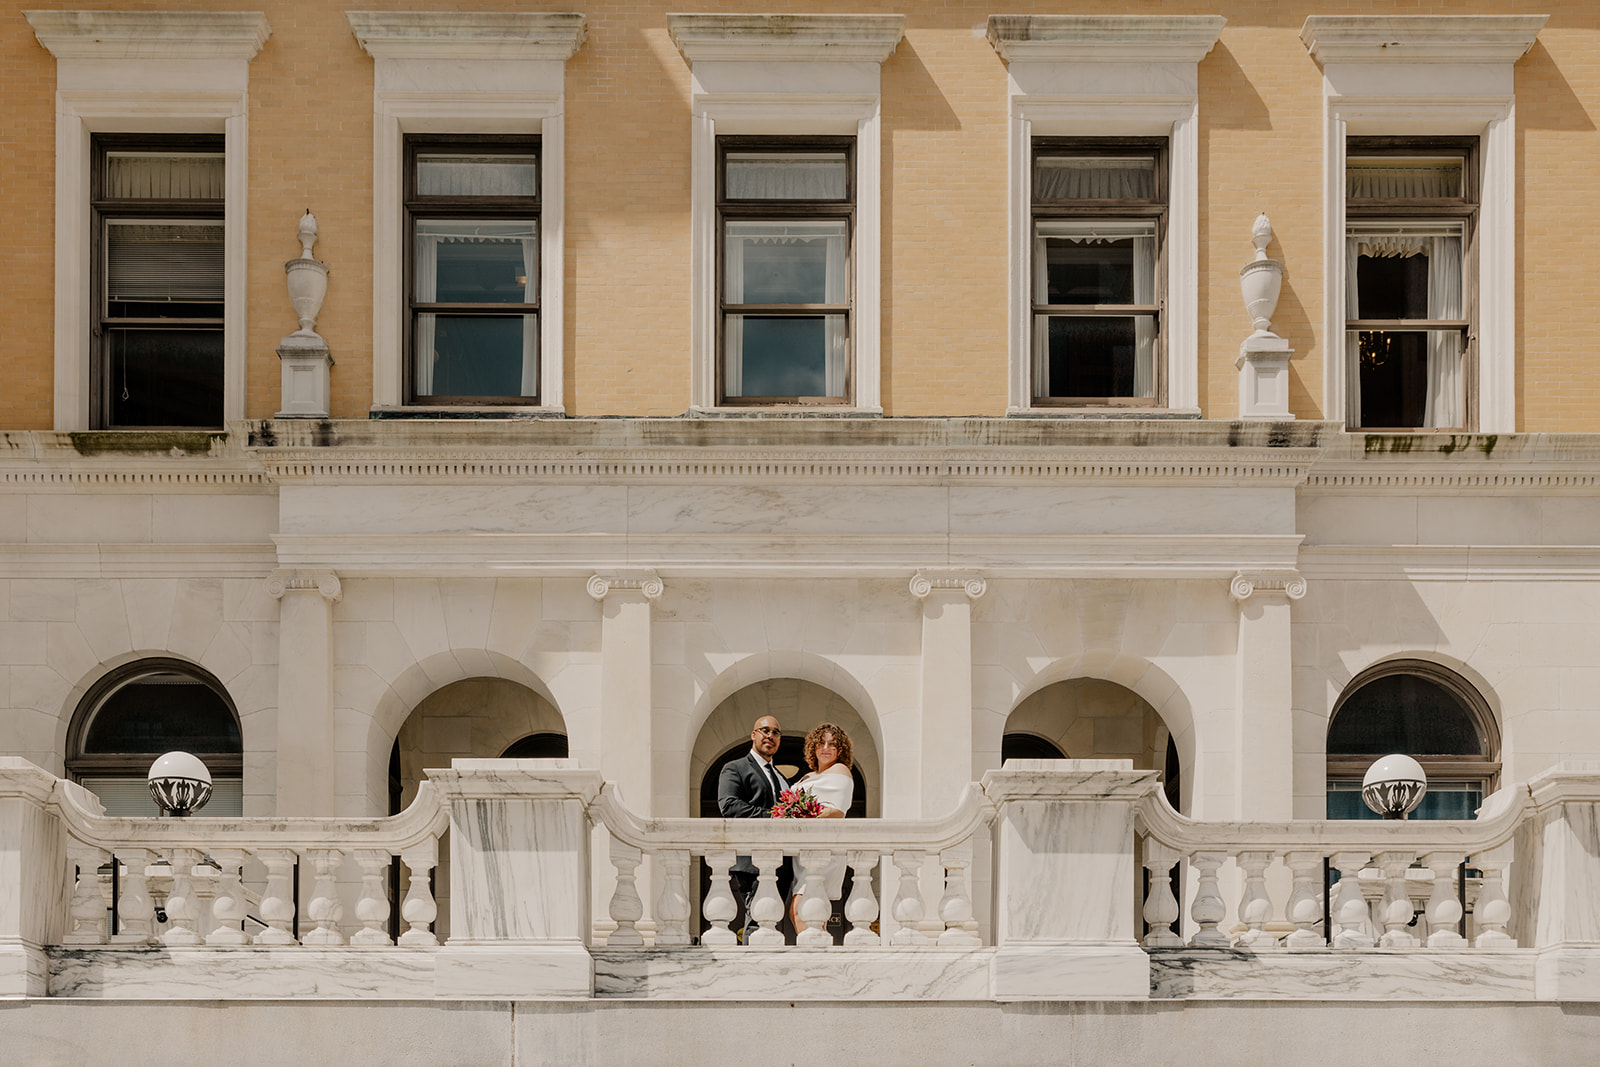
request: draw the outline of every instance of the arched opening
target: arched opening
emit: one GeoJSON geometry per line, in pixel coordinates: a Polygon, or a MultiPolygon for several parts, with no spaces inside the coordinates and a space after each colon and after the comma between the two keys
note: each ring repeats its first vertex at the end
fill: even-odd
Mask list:
{"type": "Polygon", "coordinates": [[[1135,768],[1159,771],[1165,793],[1174,808],[1179,808],[1181,771],[1176,744],[1160,714],[1143,697],[1119,683],[1093,678],[1075,678],[1048,685],[1023,700],[1007,719],[1002,740],[1002,763],[1007,759],[1131,759],[1135,768]]]}
{"type": "Polygon", "coordinates": [[[1354,678],[1334,706],[1327,737],[1327,817],[1331,819],[1378,819],[1360,799],[1361,781],[1373,761],[1392,752],[1408,755],[1419,761],[1428,777],[1428,790],[1411,819],[1471,819],[1487,794],[1497,787],[1501,767],[1499,730],[1487,702],[1475,688],[1454,672],[1422,660],[1402,660],[1378,664],[1354,678]]]}
{"type": "Polygon", "coordinates": [[[242,738],[237,711],[225,688],[212,674],[196,666],[176,659],[152,658],[129,664],[107,674],[88,690],[75,712],[68,731],[65,767],[69,777],[94,792],[111,816],[155,816],[161,814],[145,783],[149,768],[158,756],[170,751],[187,751],[201,758],[213,776],[213,794],[202,814],[209,816],[238,816],[242,814],[242,738]]]}
{"type": "MultiPolygon", "coordinates": [[[[690,808],[706,818],[721,817],[717,807],[718,780],[725,764],[745,757],[751,748],[750,730],[757,719],[771,714],[785,731],[774,763],[790,782],[806,773],[803,756],[804,738],[811,728],[822,722],[835,723],[849,735],[854,751],[852,774],[856,787],[847,818],[877,817],[881,809],[881,764],[875,737],[860,713],[849,701],[826,687],[797,678],[777,678],[756,682],[731,694],[706,718],[692,751],[692,781],[698,786],[690,808]]],[[[842,911],[852,885],[852,872],[846,872],[844,885],[827,926],[838,944],[847,928],[842,911]]],[[[698,900],[703,900],[710,884],[710,869],[702,862],[698,900]]],[[[789,942],[795,939],[787,916],[780,926],[789,942]]],[[[734,927],[743,925],[742,902],[734,927]]],[[[786,861],[781,878],[788,877],[790,863],[786,861]]]]}
{"type": "MultiPolygon", "coordinates": [[[[566,724],[559,711],[544,697],[520,683],[501,678],[477,677],[454,682],[437,690],[419,702],[398,731],[390,759],[391,814],[412,803],[427,768],[446,768],[457,758],[538,757],[567,756],[566,724]]],[[[442,942],[449,934],[449,842],[447,834],[440,841],[439,863],[434,872],[434,890],[440,914],[433,928],[442,942]]]]}

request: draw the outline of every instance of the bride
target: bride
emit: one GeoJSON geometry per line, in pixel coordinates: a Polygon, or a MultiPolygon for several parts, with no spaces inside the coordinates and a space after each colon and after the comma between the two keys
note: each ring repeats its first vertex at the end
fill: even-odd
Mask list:
{"type": "MultiPolygon", "coordinates": [[[[835,724],[825,722],[818,725],[807,734],[804,744],[804,759],[811,772],[795,783],[793,788],[809,790],[823,806],[821,818],[843,818],[853,801],[854,781],[851,771],[853,758],[851,742],[844,730],[835,724]]],[[[845,863],[842,856],[829,864],[825,879],[829,898],[836,900],[841,894],[845,863]]],[[[797,933],[807,929],[799,917],[799,910],[802,894],[796,890],[791,899],[791,916],[797,933]]],[[[794,875],[797,890],[804,885],[804,869],[799,867],[794,875]]]]}

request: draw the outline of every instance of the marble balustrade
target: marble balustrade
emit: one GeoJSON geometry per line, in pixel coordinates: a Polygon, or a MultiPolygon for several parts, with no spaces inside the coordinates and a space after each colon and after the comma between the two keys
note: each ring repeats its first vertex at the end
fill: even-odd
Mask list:
{"type": "Polygon", "coordinates": [[[1532,809],[1525,787],[1495,793],[1474,821],[1303,821],[1279,823],[1196,822],[1177,813],[1158,790],[1139,802],[1136,821],[1145,879],[1142,912],[1146,949],[1245,949],[1256,952],[1385,949],[1515,948],[1517,941],[1506,929],[1512,917],[1507,874],[1516,852],[1515,836],[1532,809]],[[1171,874],[1180,862],[1189,869],[1187,938],[1179,934],[1181,913],[1171,874]],[[1242,887],[1232,908],[1224,901],[1220,871],[1231,862],[1242,887]],[[1471,939],[1463,935],[1464,903],[1472,908],[1471,939]],[[1283,899],[1272,898],[1269,881],[1289,886],[1283,899]]]}
{"type": "Polygon", "coordinates": [[[408,888],[398,907],[404,929],[397,941],[403,947],[436,946],[430,926],[437,914],[429,879],[448,818],[431,786],[424,782],[410,809],[390,818],[359,820],[312,818],[117,818],[103,816],[93,796],[73,784],[59,781],[52,800],[66,836],[68,919],[60,944],[70,946],[318,946],[386,947],[396,944],[389,931],[392,906],[388,886],[392,864],[397,858],[408,873],[408,888]],[[340,885],[345,877],[360,883],[353,912],[347,916],[340,885]],[[297,870],[305,905],[298,906],[294,889],[297,870]]]}
{"type": "Polygon", "coordinates": [[[797,948],[829,949],[835,944],[824,924],[831,911],[825,880],[830,864],[842,861],[852,872],[852,888],[843,908],[849,926],[842,943],[848,948],[977,947],[982,944],[970,896],[974,834],[993,819],[994,807],[977,784],[968,784],[954,812],[937,820],[763,820],[647,819],[625,808],[608,783],[589,807],[590,818],[610,831],[610,858],[618,876],[608,912],[616,927],[605,940],[606,949],[672,948],[698,944],[712,948],[733,948],[741,944],[733,925],[738,912],[730,870],[740,856],[749,856],[759,875],[750,910],[759,927],[747,947],[783,947],[785,937],[775,928],[786,910],[777,885],[777,871],[786,856],[795,857],[805,874],[792,891],[803,894],[799,916],[809,927],[797,936],[797,948]],[[648,945],[637,924],[645,912],[636,874],[645,856],[652,859],[655,868],[654,933],[648,945]],[[944,871],[944,890],[938,901],[924,901],[918,882],[925,861],[935,858],[944,871]],[[698,932],[693,899],[701,859],[711,871],[710,887],[698,908],[707,928],[698,932]],[[927,933],[924,917],[936,918],[940,932],[927,933]],[[879,896],[892,893],[893,901],[886,917],[879,896]],[[876,931],[885,917],[893,932],[884,938],[876,931]]]}

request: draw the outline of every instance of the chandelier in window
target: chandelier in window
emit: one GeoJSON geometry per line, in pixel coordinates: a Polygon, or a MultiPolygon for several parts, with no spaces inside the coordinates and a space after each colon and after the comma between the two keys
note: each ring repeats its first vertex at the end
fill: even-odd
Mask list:
{"type": "Polygon", "coordinates": [[[1360,331],[1358,335],[1359,361],[1363,367],[1380,367],[1395,353],[1396,339],[1393,333],[1382,331],[1360,331]]]}

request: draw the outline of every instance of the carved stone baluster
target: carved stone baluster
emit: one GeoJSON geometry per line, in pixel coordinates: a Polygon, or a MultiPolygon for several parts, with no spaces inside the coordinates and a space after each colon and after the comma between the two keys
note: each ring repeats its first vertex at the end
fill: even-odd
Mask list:
{"type": "Polygon", "coordinates": [[[193,890],[196,907],[196,921],[194,927],[205,944],[206,934],[214,925],[213,916],[214,900],[219,877],[212,858],[207,854],[202,854],[199,861],[193,869],[193,890]]]}
{"type": "Polygon", "coordinates": [[[1291,951],[1321,951],[1327,948],[1325,937],[1317,928],[1323,919],[1323,897],[1324,887],[1322,882],[1323,856],[1316,852],[1289,852],[1285,859],[1293,878],[1291,894],[1285,910],[1286,919],[1296,927],[1284,940],[1284,947],[1291,951]]]}
{"type": "Polygon", "coordinates": [[[1482,884],[1474,907],[1474,924],[1478,933],[1473,943],[1476,948],[1515,948],[1518,942],[1506,932],[1505,928],[1511,917],[1511,907],[1504,890],[1504,871],[1514,857],[1514,845],[1509,842],[1496,848],[1472,857],[1470,864],[1482,871],[1482,884]]]}
{"type": "Polygon", "coordinates": [[[616,928],[606,937],[606,948],[634,948],[643,946],[644,941],[635,924],[643,917],[643,905],[637,890],[636,872],[643,859],[641,850],[613,836],[610,840],[610,859],[617,873],[615,888],[609,904],[609,915],[617,923],[616,928]]]}
{"type": "Polygon", "coordinates": [[[687,877],[690,855],[687,850],[665,850],[657,853],[655,859],[656,871],[661,883],[657,897],[655,910],[657,927],[654,941],[657,947],[690,945],[688,926],[690,914],[690,901],[687,889],[687,877]]]}
{"type": "Polygon", "coordinates": [[[1228,855],[1223,852],[1204,851],[1192,853],[1191,861],[1197,874],[1197,892],[1191,907],[1191,916],[1198,927],[1190,941],[1190,946],[1196,948],[1230,947],[1229,937],[1218,929],[1218,925],[1226,916],[1226,906],[1220,894],[1217,871],[1228,855]]]}
{"type": "Polygon", "coordinates": [[[895,946],[927,944],[927,938],[916,928],[925,913],[918,882],[918,877],[925,854],[923,850],[896,850],[893,854],[893,861],[899,873],[900,879],[897,895],[893,908],[893,915],[899,927],[890,939],[895,946]]]}
{"type": "Polygon", "coordinates": [[[258,945],[291,945],[297,943],[291,931],[291,924],[295,914],[295,902],[293,898],[293,870],[297,855],[291,849],[262,849],[257,852],[257,857],[267,868],[266,886],[259,903],[260,917],[267,927],[255,935],[254,943],[258,945]]]}
{"type": "Polygon", "coordinates": [[[354,851],[354,856],[362,872],[362,885],[355,911],[355,918],[362,923],[362,928],[350,937],[350,944],[363,947],[384,947],[393,943],[385,927],[391,910],[385,885],[385,878],[390,868],[391,854],[387,849],[359,849],[354,851]]]}
{"type": "Polygon", "coordinates": [[[937,942],[942,947],[960,947],[977,946],[981,944],[973,911],[968,882],[968,871],[972,858],[971,844],[944,851],[941,855],[941,862],[946,870],[945,892],[939,906],[939,913],[945,927],[937,942]]]}
{"type": "Polygon", "coordinates": [[[738,906],[731,892],[729,869],[736,861],[735,853],[728,851],[706,852],[704,859],[710,870],[710,885],[702,906],[702,914],[710,925],[701,935],[702,945],[717,947],[737,945],[738,937],[729,925],[738,917],[738,906]]]}
{"type": "Polygon", "coordinates": [[[436,936],[429,928],[437,917],[438,909],[430,885],[430,873],[438,861],[438,843],[436,839],[429,839],[423,843],[401,852],[401,859],[408,871],[408,887],[401,904],[400,916],[409,926],[399,937],[399,945],[407,947],[432,947],[438,944],[436,936]]]}
{"type": "Polygon", "coordinates": [[[833,939],[826,926],[831,913],[831,902],[827,894],[827,874],[833,855],[829,849],[802,850],[798,857],[806,872],[798,916],[807,927],[797,935],[797,944],[804,947],[827,949],[833,947],[833,939]]]}
{"type": "Polygon", "coordinates": [[[1456,890],[1455,880],[1462,858],[1461,853],[1445,852],[1435,852],[1422,855],[1422,862],[1433,874],[1432,891],[1426,906],[1426,913],[1429,931],[1426,941],[1427,947],[1435,949],[1449,949],[1466,948],[1467,942],[1457,928],[1463,912],[1456,890]]]}
{"type": "Polygon", "coordinates": [[[239,849],[214,849],[211,854],[220,869],[216,894],[212,907],[213,929],[206,936],[207,945],[242,945],[250,943],[242,928],[242,924],[248,913],[248,906],[240,878],[240,870],[246,853],[239,849]]]}
{"type": "Polygon", "coordinates": [[[1385,893],[1378,908],[1385,931],[1378,940],[1381,948],[1414,948],[1421,946],[1421,940],[1409,927],[1415,917],[1415,911],[1410,897],[1407,873],[1415,854],[1407,851],[1386,851],[1377,855],[1375,860],[1385,876],[1385,893]]]}
{"type": "Polygon", "coordinates": [[[1264,928],[1272,916],[1272,903],[1266,888],[1265,871],[1275,857],[1272,852],[1253,851],[1240,853],[1237,860],[1245,875],[1245,883],[1238,910],[1239,921],[1245,928],[1236,941],[1236,947],[1257,951],[1272,951],[1282,948],[1275,936],[1264,928]]]}
{"type": "Polygon", "coordinates": [[[118,932],[109,938],[113,944],[142,945],[152,943],[155,911],[148,888],[146,870],[152,856],[148,850],[136,848],[124,848],[114,856],[113,862],[125,864],[126,871],[121,876],[120,894],[117,901],[118,932]]]}
{"type": "Polygon", "coordinates": [[[168,894],[165,909],[168,919],[168,927],[159,938],[161,944],[168,946],[199,945],[204,941],[195,928],[199,910],[194,894],[193,869],[200,855],[197,849],[173,849],[169,858],[172,872],[172,886],[168,894]]]}
{"type": "Polygon", "coordinates": [[[871,929],[872,923],[878,919],[879,906],[871,885],[873,868],[878,864],[881,855],[872,851],[849,851],[847,861],[852,871],[852,889],[845,906],[845,917],[852,926],[843,939],[846,945],[879,945],[881,940],[878,934],[871,929]]]}
{"type": "Polygon", "coordinates": [[[777,889],[777,872],[783,861],[783,852],[776,850],[758,850],[751,853],[752,864],[758,869],[757,889],[750,906],[751,917],[759,926],[753,933],[747,933],[747,945],[783,946],[784,936],[777,926],[784,916],[785,905],[777,889]]]}
{"type": "Polygon", "coordinates": [[[1148,836],[1144,843],[1143,865],[1148,873],[1149,886],[1142,912],[1143,917],[1149,928],[1144,940],[1146,948],[1170,948],[1183,946],[1182,938],[1174,932],[1172,924],[1180,917],[1180,907],[1171,889],[1170,872],[1180,858],[1178,853],[1148,836]]]}
{"type": "Polygon", "coordinates": [[[105,850],[71,841],[68,850],[68,864],[76,870],[69,912],[72,928],[63,936],[63,944],[78,945],[107,943],[107,911],[100,887],[98,870],[106,861],[108,854],[105,850]]]}
{"type": "Polygon", "coordinates": [[[306,858],[310,860],[314,873],[314,888],[307,906],[307,916],[317,926],[301,938],[302,944],[330,946],[346,944],[345,938],[339,928],[344,910],[338,892],[337,877],[345,855],[342,850],[328,849],[307,850],[306,858]]]}
{"type": "Polygon", "coordinates": [[[1370,931],[1370,912],[1360,885],[1360,873],[1366,866],[1371,853],[1341,852],[1331,856],[1332,864],[1340,873],[1336,896],[1330,906],[1333,922],[1337,929],[1333,942],[1334,949],[1371,948],[1375,941],[1370,931]]]}

